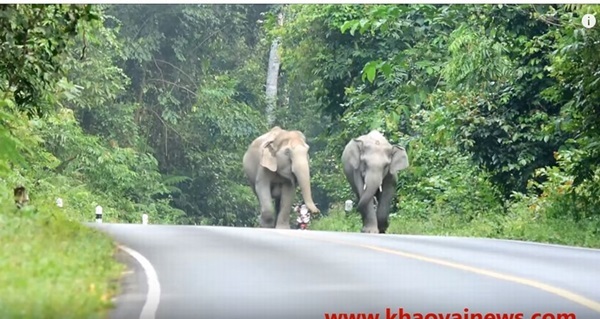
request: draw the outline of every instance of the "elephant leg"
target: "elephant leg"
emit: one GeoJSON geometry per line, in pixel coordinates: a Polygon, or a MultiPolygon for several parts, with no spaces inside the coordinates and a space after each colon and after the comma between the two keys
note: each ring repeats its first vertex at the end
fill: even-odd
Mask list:
{"type": "Polygon", "coordinates": [[[279,203],[278,214],[276,224],[276,228],[281,229],[290,229],[290,212],[295,192],[295,187],[290,183],[283,183],[281,186],[281,194],[279,203]]]}
{"type": "Polygon", "coordinates": [[[275,220],[279,219],[278,218],[278,212],[280,211],[281,207],[280,198],[278,197],[274,197],[274,204],[275,220]]]}
{"type": "Polygon", "coordinates": [[[273,205],[273,199],[271,193],[271,184],[270,179],[266,176],[259,176],[263,178],[261,178],[257,181],[256,186],[256,191],[260,206],[261,209],[260,214],[260,227],[265,228],[274,228],[275,220],[275,211],[273,205]]]}
{"type": "Polygon", "coordinates": [[[395,195],[397,180],[393,176],[389,175],[384,178],[382,185],[382,191],[379,195],[379,199],[376,214],[379,233],[383,234],[386,232],[389,225],[389,215],[393,198],[395,195]]]}
{"type": "Polygon", "coordinates": [[[274,204],[275,222],[275,226],[278,216],[278,214],[281,208],[281,197],[282,187],[280,183],[278,183],[272,185],[271,192],[272,197],[274,200],[274,204]]]}

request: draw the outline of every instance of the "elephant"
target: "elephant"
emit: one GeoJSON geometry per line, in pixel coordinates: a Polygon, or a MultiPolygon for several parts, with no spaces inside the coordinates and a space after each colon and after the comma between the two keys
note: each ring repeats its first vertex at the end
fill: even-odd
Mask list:
{"type": "Polygon", "coordinates": [[[243,157],[243,169],[253,191],[259,202],[260,208],[260,228],[290,229],[290,213],[296,193],[296,187],[299,185],[304,202],[311,213],[316,214],[320,213],[312,198],[309,163],[309,146],[303,133],[296,130],[285,130],[278,126],[274,126],[271,130],[255,139],[249,146],[243,157]],[[273,204],[273,198],[275,202],[275,208],[273,204]]]}
{"type": "Polygon", "coordinates": [[[395,195],[397,182],[397,173],[409,167],[409,160],[405,149],[400,146],[390,144],[383,134],[376,130],[372,130],[367,134],[354,138],[347,143],[341,157],[344,174],[358,200],[357,209],[361,214],[363,226],[361,232],[366,233],[376,233],[385,234],[389,225],[389,216],[392,200],[395,195]]]}

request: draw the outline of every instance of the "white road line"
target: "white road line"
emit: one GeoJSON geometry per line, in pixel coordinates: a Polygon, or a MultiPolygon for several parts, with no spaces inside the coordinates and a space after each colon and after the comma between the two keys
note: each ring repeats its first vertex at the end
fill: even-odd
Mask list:
{"type": "Polygon", "coordinates": [[[146,301],[143,307],[139,319],[154,319],[156,314],[157,309],[160,301],[160,286],[157,274],[154,268],[150,262],[142,255],[136,251],[123,245],[119,245],[118,247],[136,259],[138,263],[142,266],[146,275],[148,289],[146,297],[146,301]]]}

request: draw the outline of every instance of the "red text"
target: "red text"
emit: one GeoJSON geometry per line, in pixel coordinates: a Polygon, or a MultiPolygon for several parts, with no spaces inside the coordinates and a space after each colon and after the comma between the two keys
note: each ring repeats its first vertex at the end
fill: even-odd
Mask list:
{"type": "Polygon", "coordinates": [[[385,311],[384,315],[377,313],[327,313],[324,315],[325,319],[527,319],[576,319],[576,315],[572,313],[535,313],[528,317],[527,317],[522,313],[485,313],[469,312],[469,308],[465,308],[462,313],[455,312],[455,313],[416,313],[405,312],[403,308],[400,308],[396,311],[392,311],[389,307],[385,311]]]}

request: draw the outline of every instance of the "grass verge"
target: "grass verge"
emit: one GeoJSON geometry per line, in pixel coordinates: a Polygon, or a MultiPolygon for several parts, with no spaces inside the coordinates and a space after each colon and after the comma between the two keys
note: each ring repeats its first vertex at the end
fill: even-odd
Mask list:
{"type": "MultiPolygon", "coordinates": [[[[387,233],[394,234],[427,235],[494,238],[519,240],[594,248],[600,248],[600,220],[584,220],[577,222],[566,218],[562,219],[552,219],[522,211],[504,216],[496,216],[492,215],[480,216],[471,220],[466,220],[460,216],[451,214],[433,214],[426,219],[412,216],[390,215],[390,226],[387,233]]],[[[317,230],[359,232],[362,226],[359,214],[355,211],[345,214],[341,208],[333,208],[329,214],[313,221],[310,229],[317,230]]]]}
{"type": "Polygon", "coordinates": [[[111,298],[116,294],[118,287],[117,279],[125,267],[113,258],[116,248],[112,240],[105,234],[68,219],[64,212],[51,203],[42,204],[37,207],[27,207],[19,211],[10,205],[1,205],[0,210],[0,318],[37,318],[107,318],[108,310],[112,307],[111,298]]]}

